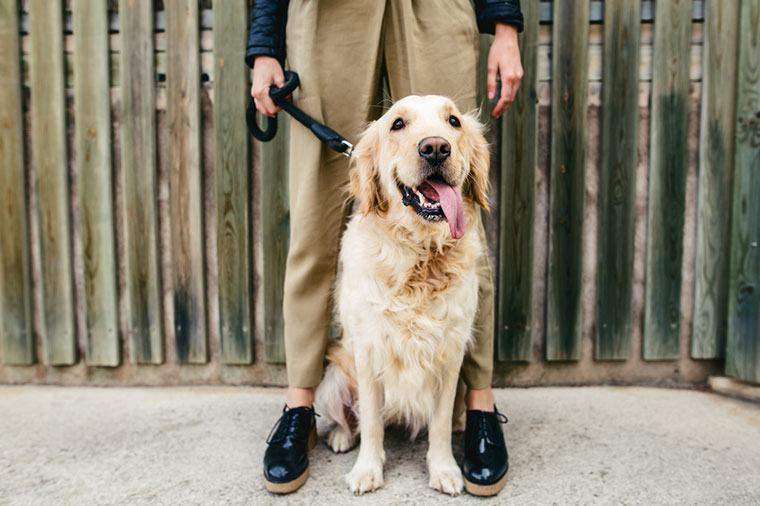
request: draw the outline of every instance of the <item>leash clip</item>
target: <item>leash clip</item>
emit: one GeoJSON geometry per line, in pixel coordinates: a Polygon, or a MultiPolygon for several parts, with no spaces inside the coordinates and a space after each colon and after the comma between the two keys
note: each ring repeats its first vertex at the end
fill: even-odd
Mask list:
{"type": "Polygon", "coordinates": [[[340,143],[347,147],[346,148],[342,153],[340,153],[349,158],[351,158],[355,146],[348,141],[344,139],[342,139],[340,143]]]}

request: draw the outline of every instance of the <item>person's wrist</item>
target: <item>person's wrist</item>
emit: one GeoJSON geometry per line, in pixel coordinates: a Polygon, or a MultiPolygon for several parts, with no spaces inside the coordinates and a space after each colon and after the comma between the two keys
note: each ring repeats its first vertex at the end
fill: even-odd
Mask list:
{"type": "Polygon", "coordinates": [[[516,28],[509,24],[501,22],[495,22],[495,38],[511,44],[517,45],[518,36],[518,32],[516,28]]]}

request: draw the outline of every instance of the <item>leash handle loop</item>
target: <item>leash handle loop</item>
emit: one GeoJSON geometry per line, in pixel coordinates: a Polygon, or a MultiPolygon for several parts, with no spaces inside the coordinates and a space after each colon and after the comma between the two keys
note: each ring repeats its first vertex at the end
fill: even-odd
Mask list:
{"type": "MultiPolygon", "coordinates": [[[[298,74],[292,71],[285,71],[285,83],[282,87],[270,86],[269,95],[275,103],[299,122],[308,128],[320,140],[333,150],[350,158],[354,146],[331,128],[319,122],[294,105],[288,98],[298,87],[300,83],[298,74]]],[[[246,121],[250,132],[256,139],[262,142],[267,142],[273,139],[277,132],[277,117],[268,117],[266,129],[262,130],[258,125],[255,105],[252,96],[249,101],[246,113],[246,121]]]]}

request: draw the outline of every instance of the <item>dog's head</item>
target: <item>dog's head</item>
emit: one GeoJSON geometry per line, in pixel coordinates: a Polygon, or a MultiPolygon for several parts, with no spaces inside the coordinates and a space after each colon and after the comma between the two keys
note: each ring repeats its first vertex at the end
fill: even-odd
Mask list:
{"type": "Polygon", "coordinates": [[[488,210],[488,183],[489,149],[482,132],[482,127],[473,114],[462,114],[452,100],[443,96],[409,96],[397,102],[380,118],[371,124],[363,134],[353,154],[354,162],[351,172],[350,190],[362,213],[412,213],[422,226],[447,221],[452,237],[459,238],[464,234],[464,203],[469,202],[488,210]]]}

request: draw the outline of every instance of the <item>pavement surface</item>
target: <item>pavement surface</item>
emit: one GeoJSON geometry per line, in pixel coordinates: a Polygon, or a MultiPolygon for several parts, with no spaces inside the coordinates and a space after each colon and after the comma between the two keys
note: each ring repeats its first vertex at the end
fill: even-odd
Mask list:
{"type": "Polygon", "coordinates": [[[760,406],[704,392],[631,387],[597,387],[510,389],[497,391],[498,405],[511,418],[506,428],[511,459],[508,485],[497,498],[484,500],[466,496],[448,498],[427,487],[424,435],[411,443],[400,430],[389,431],[386,440],[385,488],[361,498],[352,497],[343,481],[356,456],[356,451],[336,456],[320,443],[312,454],[312,477],[298,493],[283,497],[270,496],[263,487],[261,469],[264,441],[282,406],[282,390],[235,387],[156,388],[74,388],[25,386],[0,388],[0,504],[431,504],[435,503],[592,504],[760,504],[760,406]]]}

